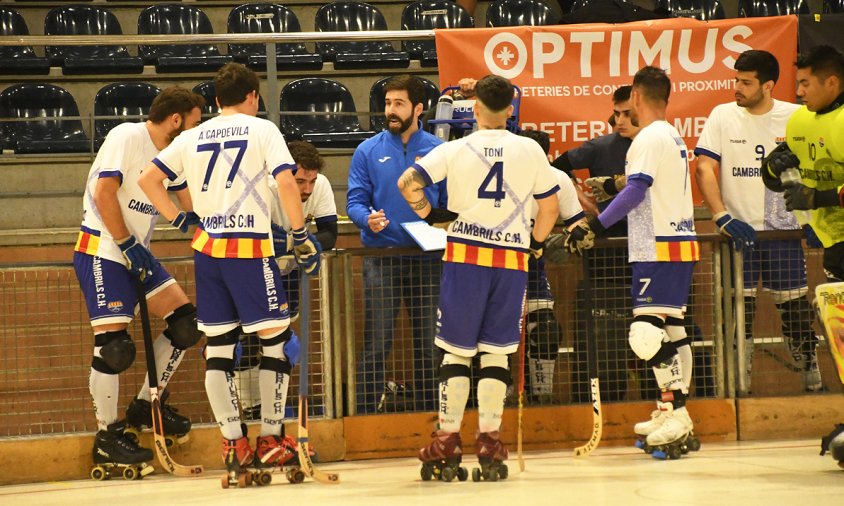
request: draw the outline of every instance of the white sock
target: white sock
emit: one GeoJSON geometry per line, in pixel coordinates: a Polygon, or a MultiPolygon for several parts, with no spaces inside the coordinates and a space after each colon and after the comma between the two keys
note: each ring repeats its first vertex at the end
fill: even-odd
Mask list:
{"type": "MultiPolygon", "coordinates": [[[[458,376],[439,382],[439,429],[444,432],[453,433],[460,431],[463,417],[470,390],[470,378],[466,376],[458,376]]],[[[443,365],[453,364],[471,366],[471,358],[445,353],[442,361],[443,365]]]]}
{"type": "Polygon", "coordinates": [[[682,364],[677,354],[664,363],[652,368],[659,388],[664,391],[673,390],[680,390],[684,393],[688,393],[684,380],[682,364]]]}
{"type": "MultiPolygon", "coordinates": [[[[259,381],[261,401],[261,436],[280,435],[283,422],[289,378],[290,375],[266,369],[259,369],[259,381]]],[[[284,343],[271,346],[264,345],[264,339],[268,339],[280,334],[280,332],[274,335],[261,336],[261,349],[262,357],[268,357],[286,361],[283,351],[284,343]]]]}
{"type": "MultiPolygon", "coordinates": [[[[507,386],[502,380],[482,377],[478,383],[479,431],[483,433],[499,431],[504,408],[507,386]]],[[[497,367],[508,369],[508,355],[482,354],[480,360],[482,376],[484,368],[497,367]]]]}
{"type": "MultiPolygon", "coordinates": [[[[159,386],[162,390],[166,387],[175,371],[178,367],[184,355],[184,350],[180,350],[173,347],[171,341],[163,333],[156,338],[153,344],[156,366],[156,370],[159,377],[159,386]]],[[[144,384],[139,393],[137,398],[150,401],[149,386],[149,375],[146,373],[144,384]]]]}
{"type": "Polygon", "coordinates": [[[118,417],[117,411],[119,387],[119,376],[116,374],[105,374],[92,368],[90,371],[89,382],[89,390],[93,399],[98,428],[100,430],[106,430],[108,425],[117,421],[118,417]]]}
{"type": "MultiPolygon", "coordinates": [[[[236,440],[243,436],[240,424],[241,420],[238,410],[238,402],[237,392],[232,374],[219,370],[206,370],[205,381],[205,387],[215,418],[220,426],[223,437],[230,440],[236,440]]],[[[232,359],[234,351],[234,344],[225,346],[207,346],[206,353],[208,358],[221,358],[232,359]]]]}
{"type": "Polygon", "coordinates": [[[691,386],[693,367],[693,357],[692,350],[690,345],[684,345],[677,347],[677,353],[682,373],[682,377],[687,392],[691,386]]]}

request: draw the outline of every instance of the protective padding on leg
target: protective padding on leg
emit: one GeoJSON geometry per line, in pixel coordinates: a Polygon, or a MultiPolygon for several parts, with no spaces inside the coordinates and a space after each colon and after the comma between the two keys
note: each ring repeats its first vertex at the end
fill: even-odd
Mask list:
{"type": "Polygon", "coordinates": [[[193,346],[202,338],[203,333],[197,329],[196,310],[194,304],[188,303],[179,307],[170,315],[166,318],[167,326],[164,333],[170,340],[174,348],[184,350],[193,346]]]}
{"type": "Polygon", "coordinates": [[[285,343],[291,339],[293,333],[288,327],[282,331],[270,335],[264,336],[259,335],[262,353],[259,369],[272,371],[289,375],[292,368],[290,363],[284,356],[283,348],[285,343]]]}
{"type": "Polygon", "coordinates": [[[685,339],[687,339],[687,333],[685,328],[683,319],[674,317],[667,317],[664,328],[669,341],[676,343],[685,339]]]}
{"type": "Polygon", "coordinates": [[[500,381],[507,385],[511,384],[511,377],[509,371],[509,360],[507,355],[492,354],[488,353],[484,353],[480,355],[480,363],[481,369],[479,375],[479,379],[495,379],[500,381]]]}
{"type": "Polygon", "coordinates": [[[100,348],[99,352],[99,356],[94,356],[92,363],[92,368],[105,374],[117,374],[126,370],[131,366],[135,359],[136,355],[136,347],[130,336],[126,330],[121,330],[102,333],[95,335],[95,347],[100,348]]]}
{"type": "Polygon", "coordinates": [[[470,372],[471,358],[459,356],[449,353],[444,353],[442,363],[439,368],[439,382],[445,382],[452,378],[463,377],[470,377],[470,372]]]}
{"type": "Polygon", "coordinates": [[[206,349],[206,370],[217,370],[229,373],[234,372],[235,360],[235,347],[242,332],[242,329],[238,327],[226,333],[216,336],[207,336],[208,345],[206,349]]]}
{"type": "Polygon", "coordinates": [[[667,337],[664,328],[664,323],[660,318],[650,315],[640,315],[635,317],[629,332],[629,344],[633,352],[640,358],[644,360],[649,360],[655,357],[662,347],[667,337]]]}
{"type": "Polygon", "coordinates": [[[781,303],[776,305],[779,311],[780,311],[783,325],[783,332],[789,339],[793,347],[797,347],[801,343],[805,341],[815,341],[815,335],[812,325],[814,318],[813,309],[811,304],[804,296],[781,303]]]}
{"type": "Polygon", "coordinates": [[[526,321],[526,334],[528,346],[528,355],[533,358],[543,359],[548,360],[556,358],[559,346],[563,336],[562,329],[557,321],[553,310],[546,308],[542,308],[527,314],[526,321]]]}

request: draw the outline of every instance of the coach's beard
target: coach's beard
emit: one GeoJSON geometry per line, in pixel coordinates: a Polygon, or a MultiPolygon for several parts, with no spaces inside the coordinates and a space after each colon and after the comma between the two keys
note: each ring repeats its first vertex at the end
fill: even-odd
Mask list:
{"type": "Polygon", "coordinates": [[[386,116],[388,123],[388,129],[390,133],[395,135],[399,135],[403,133],[410,128],[413,122],[413,117],[411,116],[406,119],[402,119],[396,114],[386,116]],[[391,121],[395,121],[399,122],[399,126],[391,126],[391,121]]]}

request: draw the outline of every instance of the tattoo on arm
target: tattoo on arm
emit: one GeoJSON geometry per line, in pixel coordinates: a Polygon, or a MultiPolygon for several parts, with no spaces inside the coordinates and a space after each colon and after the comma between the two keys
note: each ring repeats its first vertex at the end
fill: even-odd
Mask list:
{"type": "Polygon", "coordinates": [[[428,206],[429,203],[426,197],[423,196],[421,200],[413,202],[408,202],[411,206],[414,211],[419,210],[421,210],[428,206]]]}
{"type": "Polygon", "coordinates": [[[411,190],[415,190],[423,188],[427,185],[424,179],[418,171],[414,169],[406,171],[401,177],[401,183],[404,188],[411,190]],[[414,183],[418,184],[418,188],[411,185],[414,183]]]}

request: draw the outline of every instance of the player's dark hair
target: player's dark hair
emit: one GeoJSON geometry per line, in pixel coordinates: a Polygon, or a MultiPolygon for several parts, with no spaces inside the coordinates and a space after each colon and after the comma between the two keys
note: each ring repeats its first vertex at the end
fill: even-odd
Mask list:
{"type": "Polygon", "coordinates": [[[315,170],[320,171],[324,166],[324,161],[315,146],[308,141],[297,141],[288,142],[287,146],[295,162],[304,169],[309,170],[315,170]]]}
{"type": "Polygon", "coordinates": [[[481,101],[490,111],[496,113],[504,110],[513,103],[514,89],[512,83],[507,79],[503,77],[494,75],[487,75],[476,83],[475,90],[477,99],[481,101]]]}
{"type": "Polygon", "coordinates": [[[632,89],[632,85],[625,85],[618,88],[614,91],[612,99],[614,104],[616,104],[627,101],[630,99],[632,89]]]}
{"type": "Polygon", "coordinates": [[[547,156],[550,150],[550,135],[546,132],[538,130],[531,129],[521,130],[518,135],[532,139],[538,143],[547,156]]]}
{"type": "Polygon", "coordinates": [[[823,80],[832,75],[837,76],[844,87],[844,55],[834,47],[826,45],[822,45],[812,48],[807,52],[799,54],[796,63],[796,68],[801,69],[810,68],[812,74],[823,80]]]}
{"type": "Polygon", "coordinates": [[[738,71],[746,71],[748,72],[755,71],[760,84],[770,81],[777,82],[779,75],[779,65],[775,56],[769,52],[762,50],[748,50],[739,55],[734,65],[734,69],[738,71]]]}
{"type": "Polygon", "coordinates": [[[646,66],[637,71],[634,77],[632,88],[642,93],[644,97],[650,101],[664,102],[667,103],[670,94],[671,86],[670,80],[664,70],[651,66],[646,66]]]}
{"type": "Polygon", "coordinates": [[[205,99],[200,95],[180,86],[169,86],[157,95],[153,101],[148,114],[148,120],[156,124],[161,123],[173,114],[179,114],[183,117],[187,115],[195,108],[201,109],[205,104],[205,99]]]}
{"type": "Polygon", "coordinates": [[[406,91],[412,106],[415,107],[416,105],[424,102],[426,96],[424,86],[418,77],[407,74],[391,77],[386,83],[384,89],[386,94],[387,91],[406,91]]]}
{"type": "Polygon", "coordinates": [[[239,63],[228,63],[218,70],[214,78],[214,84],[216,96],[219,103],[220,107],[235,106],[244,102],[250,93],[259,91],[259,80],[257,74],[252,70],[239,63]]]}

